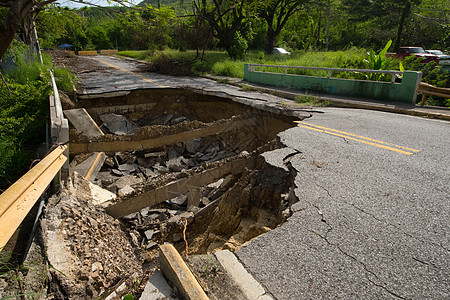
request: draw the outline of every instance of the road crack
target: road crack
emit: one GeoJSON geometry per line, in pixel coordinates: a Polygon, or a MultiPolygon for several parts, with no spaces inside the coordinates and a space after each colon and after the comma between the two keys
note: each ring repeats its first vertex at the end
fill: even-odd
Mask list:
{"type": "MultiPolygon", "coordinates": [[[[366,264],[360,261],[354,256],[350,254],[345,251],[337,244],[330,242],[328,238],[328,234],[333,230],[333,227],[328,223],[323,214],[323,213],[317,205],[311,205],[316,208],[317,212],[320,217],[320,221],[325,223],[328,228],[325,234],[323,235],[315,231],[311,230],[310,231],[321,238],[329,245],[335,248],[343,255],[349,258],[353,261],[362,266],[362,267],[366,273],[370,274],[375,277],[377,281],[382,282],[377,274],[369,269],[366,264]]],[[[367,280],[372,284],[384,290],[391,295],[399,299],[408,299],[404,297],[389,289],[383,284],[378,283],[374,281],[368,276],[366,275],[367,280]]]]}
{"type": "Polygon", "coordinates": [[[450,252],[450,250],[446,248],[440,244],[434,243],[435,242],[426,241],[413,235],[409,233],[404,231],[396,225],[393,224],[388,222],[365,210],[352,203],[346,201],[340,200],[338,200],[344,203],[353,207],[359,211],[388,226],[394,228],[394,229],[402,234],[406,235],[408,237],[423,243],[426,244],[432,245],[443,249],[444,250],[448,252],[450,252]]]}

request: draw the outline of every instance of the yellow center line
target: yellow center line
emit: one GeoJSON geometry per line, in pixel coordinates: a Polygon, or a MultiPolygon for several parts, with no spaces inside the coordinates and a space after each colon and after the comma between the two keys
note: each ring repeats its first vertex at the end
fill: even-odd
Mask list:
{"type": "MultiPolygon", "coordinates": [[[[320,128],[326,130],[335,132],[343,134],[350,136],[352,136],[374,142],[380,144],[389,145],[398,148],[403,149],[414,152],[420,152],[420,150],[410,148],[393,144],[391,143],[385,142],[378,140],[358,135],[329,128],[313,124],[306,123],[304,122],[300,122],[303,124],[308,126],[320,128]]],[[[294,122],[298,123],[301,121],[296,121],[294,122]]]]}
{"type": "MultiPolygon", "coordinates": [[[[382,144],[368,141],[369,138],[362,137],[360,137],[365,139],[360,139],[352,137],[350,135],[354,136],[358,136],[356,135],[350,134],[343,132],[340,133],[344,134],[336,133],[341,131],[331,129],[332,131],[324,130],[325,129],[316,128],[300,124],[301,123],[297,122],[299,127],[300,127],[320,132],[325,133],[336,136],[341,137],[359,142],[377,147],[396,152],[407,155],[413,155],[414,153],[415,152],[410,152],[384,145],[382,145],[387,143],[385,143],[380,141],[381,143],[382,144]],[[331,132],[334,131],[336,131],[336,132],[331,132]]],[[[418,152],[420,150],[414,150],[418,152]]]]}
{"type": "Polygon", "coordinates": [[[144,76],[131,71],[120,67],[116,65],[105,62],[99,59],[95,59],[98,61],[104,64],[117,69],[124,72],[128,73],[143,80],[153,84],[157,86],[165,88],[169,86],[160,85],[156,83],[144,76]]]}

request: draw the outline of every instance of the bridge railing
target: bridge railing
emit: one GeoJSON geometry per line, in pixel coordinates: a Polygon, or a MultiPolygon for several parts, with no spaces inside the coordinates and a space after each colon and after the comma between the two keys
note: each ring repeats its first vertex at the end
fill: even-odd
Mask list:
{"type": "Polygon", "coordinates": [[[387,102],[400,102],[415,103],[418,86],[422,78],[422,73],[414,71],[405,71],[358,69],[329,68],[258,64],[245,64],[244,69],[244,79],[251,82],[274,86],[334,95],[355,97],[356,98],[369,98],[387,102]],[[391,81],[387,82],[367,80],[362,80],[333,77],[333,72],[375,73],[391,75],[391,81]],[[326,72],[327,76],[320,76],[300,75],[288,73],[290,69],[310,70],[326,72]],[[396,82],[397,75],[402,75],[401,82],[396,82]],[[281,72],[271,72],[270,68],[280,69],[281,72]]]}
{"type": "Polygon", "coordinates": [[[403,73],[402,71],[384,70],[359,69],[332,68],[316,67],[293,66],[277,65],[253,64],[248,64],[248,69],[252,72],[256,72],[256,67],[268,67],[279,68],[284,69],[284,74],[287,75],[288,73],[288,69],[314,70],[315,71],[326,71],[328,75],[327,78],[332,78],[332,72],[344,72],[367,73],[372,73],[391,74],[391,83],[395,82],[396,75],[402,75],[403,73]]]}

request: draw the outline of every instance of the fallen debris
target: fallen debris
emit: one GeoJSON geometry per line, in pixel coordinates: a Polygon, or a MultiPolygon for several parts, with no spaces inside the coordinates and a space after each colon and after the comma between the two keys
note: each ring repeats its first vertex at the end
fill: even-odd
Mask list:
{"type": "MultiPolygon", "coordinates": [[[[138,252],[136,252],[136,246],[131,243],[122,229],[119,221],[107,215],[101,207],[94,205],[91,201],[78,197],[81,178],[77,180],[70,179],[68,183],[72,187],[63,189],[59,196],[54,196],[45,212],[45,216],[41,223],[45,251],[51,266],[50,272],[57,281],[62,293],[70,299],[89,299],[96,298],[118,282],[133,275],[138,278],[144,275],[138,252]]],[[[83,184],[90,185],[88,181],[83,184]]]]}

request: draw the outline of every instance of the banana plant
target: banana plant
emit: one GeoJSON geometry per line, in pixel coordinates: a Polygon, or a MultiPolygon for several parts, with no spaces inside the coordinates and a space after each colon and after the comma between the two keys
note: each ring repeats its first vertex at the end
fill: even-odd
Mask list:
{"type": "MultiPolygon", "coordinates": [[[[385,70],[389,69],[390,64],[390,60],[386,58],[386,54],[392,43],[392,40],[389,40],[381,52],[377,55],[375,53],[373,49],[370,50],[368,59],[365,59],[364,62],[368,65],[369,69],[376,70],[385,70]]],[[[382,78],[384,74],[371,74],[366,76],[370,80],[378,80],[382,78]]]]}

